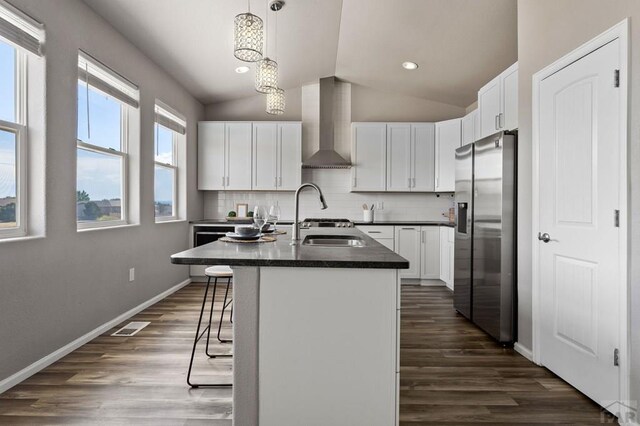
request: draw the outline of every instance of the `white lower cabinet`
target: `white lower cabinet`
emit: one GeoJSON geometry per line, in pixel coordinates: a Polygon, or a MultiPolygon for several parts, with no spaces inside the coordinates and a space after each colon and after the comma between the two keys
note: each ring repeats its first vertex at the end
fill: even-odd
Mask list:
{"type": "Polygon", "coordinates": [[[453,290],[454,266],[454,241],[455,236],[454,232],[454,228],[448,227],[440,227],[440,280],[444,281],[446,285],[449,289],[453,290]]]}
{"type": "Polygon", "coordinates": [[[421,268],[420,279],[439,279],[440,273],[440,240],[439,227],[433,226],[425,226],[420,229],[421,239],[421,268]]]}
{"type": "Polygon", "coordinates": [[[421,240],[420,233],[421,227],[417,226],[399,226],[395,228],[395,252],[409,261],[410,263],[409,269],[405,269],[399,270],[399,274],[400,278],[411,279],[420,279],[421,267],[420,268],[421,260],[421,240]]]}
{"type": "Polygon", "coordinates": [[[361,225],[356,227],[375,240],[391,250],[395,251],[395,243],[394,227],[392,226],[361,225]]]}

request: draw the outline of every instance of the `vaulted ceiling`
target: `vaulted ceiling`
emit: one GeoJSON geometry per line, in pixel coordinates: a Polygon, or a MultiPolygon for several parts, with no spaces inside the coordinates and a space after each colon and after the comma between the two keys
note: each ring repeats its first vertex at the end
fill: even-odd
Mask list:
{"type": "MultiPolygon", "coordinates": [[[[286,5],[278,15],[277,56],[280,67],[280,86],[287,89],[315,81],[319,78],[333,75],[350,82],[379,89],[464,107],[474,102],[479,87],[517,60],[517,45],[516,0],[286,0],[286,5]],[[405,60],[419,63],[417,71],[406,71],[400,66],[405,60]]],[[[254,73],[236,74],[235,68],[243,64],[233,56],[233,17],[247,10],[247,2],[235,0],[83,0],[171,75],[204,104],[246,97],[255,94],[253,87],[254,73]]],[[[268,0],[252,0],[250,10],[264,19],[268,0]]],[[[269,11],[269,55],[274,55],[274,13],[269,11]]]]}

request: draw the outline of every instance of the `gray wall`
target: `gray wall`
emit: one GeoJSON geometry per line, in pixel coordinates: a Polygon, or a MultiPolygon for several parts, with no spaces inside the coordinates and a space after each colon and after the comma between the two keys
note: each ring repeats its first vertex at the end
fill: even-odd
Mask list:
{"type": "Polygon", "coordinates": [[[265,113],[266,103],[266,99],[265,95],[259,94],[250,97],[226,101],[207,105],[205,110],[206,120],[227,121],[301,121],[301,87],[292,89],[285,90],[285,113],[282,115],[273,115],[265,113]]]}
{"type": "Polygon", "coordinates": [[[405,121],[422,122],[432,122],[461,117],[465,115],[465,108],[415,97],[402,95],[395,93],[379,91],[368,87],[352,84],[352,122],[386,121],[397,122],[405,121]]]}
{"type": "Polygon", "coordinates": [[[640,147],[638,143],[640,136],[640,48],[640,25],[640,0],[618,0],[614,1],[590,0],[518,0],[519,111],[519,182],[518,186],[519,234],[518,250],[519,310],[519,342],[530,349],[532,332],[531,317],[531,250],[532,244],[531,183],[532,75],[538,71],[619,22],[627,17],[631,17],[630,100],[630,110],[628,163],[630,168],[630,216],[629,221],[631,242],[629,263],[631,288],[632,384],[632,399],[640,400],[640,167],[640,147]]]}
{"type": "MultiPolygon", "coordinates": [[[[465,108],[394,93],[384,92],[352,83],[351,101],[352,105],[352,121],[356,122],[361,121],[438,121],[465,116],[465,108]]],[[[206,106],[206,120],[239,121],[284,120],[301,121],[301,88],[286,90],[286,100],[287,104],[285,114],[281,116],[272,116],[264,112],[265,104],[264,94],[251,97],[211,104],[206,106]]]]}
{"type": "Polygon", "coordinates": [[[188,247],[188,223],[154,224],[153,109],[156,96],[188,117],[188,218],[202,217],[202,198],[196,189],[196,122],[204,117],[204,108],[178,84],[83,3],[75,0],[10,0],[13,4],[46,25],[47,112],[46,157],[46,239],[0,244],[0,381],[97,327],[189,277],[187,267],[170,265],[169,255],[188,247]],[[75,220],[76,152],[76,109],[77,57],[79,47],[92,54],[141,86],[141,224],[135,227],[77,233],[75,220]],[[129,267],[136,267],[136,282],[128,283],[129,267]]]}

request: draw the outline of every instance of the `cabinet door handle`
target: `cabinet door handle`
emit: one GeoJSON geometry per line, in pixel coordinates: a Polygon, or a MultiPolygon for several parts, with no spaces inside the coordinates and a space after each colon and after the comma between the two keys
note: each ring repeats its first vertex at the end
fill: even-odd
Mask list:
{"type": "Polygon", "coordinates": [[[282,187],[282,178],[281,176],[278,178],[279,180],[278,186],[281,187],[282,187]]]}
{"type": "Polygon", "coordinates": [[[499,114],[495,116],[494,121],[495,130],[499,130],[499,114]]]}
{"type": "Polygon", "coordinates": [[[382,232],[380,231],[367,231],[367,233],[374,234],[379,234],[382,232]]]}
{"type": "Polygon", "coordinates": [[[414,178],[412,178],[412,187],[415,188],[416,186],[416,179],[414,178]]]}
{"type": "Polygon", "coordinates": [[[400,228],[403,230],[415,230],[415,228],[411,227],[409,228],[400,228]]]}
{"type": "Polygon", "coordinates": [[[229,186],[230,184],[230,180],[229,176],[227,176],[226,181],[226,186],[229,186]]]}
{"type": "Polygon", "coordinates": [[[222,187],[225,187],[225,178],[223,175],[222,180],[222,187]]]}
{"type": "Polygon", "coordinates": [[[501,112],[499,115],[499,121],[498,119],[499,126],[501,129],[504,128],[505,124],[504,123],[504,113],[501,112]]]}

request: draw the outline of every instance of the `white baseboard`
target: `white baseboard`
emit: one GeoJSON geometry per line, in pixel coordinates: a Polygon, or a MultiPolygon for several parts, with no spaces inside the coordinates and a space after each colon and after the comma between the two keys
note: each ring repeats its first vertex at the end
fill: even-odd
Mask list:
{"type": "Polygon", "coordinates": [[[514,350],[529,360],[529,361],[533,362],[533,355],[531,350],[525,347],[518,342],[517,341],[514,345],[514,350]]]}
{"type": "Polygon", "coordinates": [[[124,313],[78,338],[48,355],[42,358],[0,382],[0,395],[4,392],[55,362],[85,344],[112,328],[136,314],[174,293],[190,283],[191,279],[189,278],[124,313]]]}

